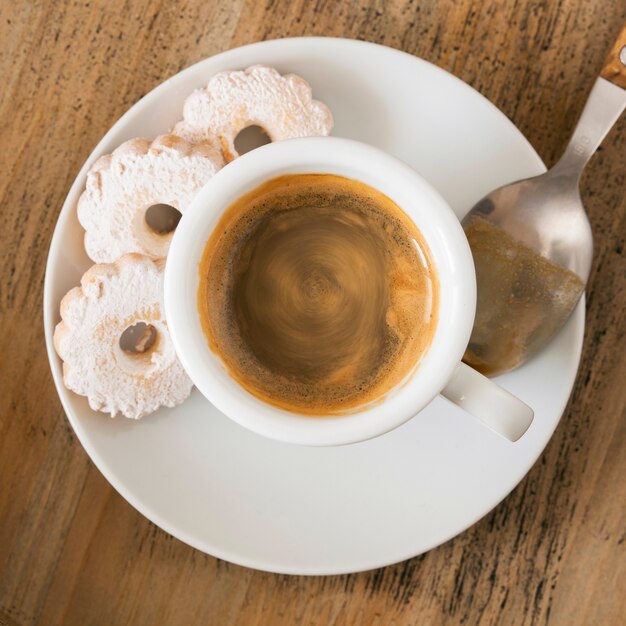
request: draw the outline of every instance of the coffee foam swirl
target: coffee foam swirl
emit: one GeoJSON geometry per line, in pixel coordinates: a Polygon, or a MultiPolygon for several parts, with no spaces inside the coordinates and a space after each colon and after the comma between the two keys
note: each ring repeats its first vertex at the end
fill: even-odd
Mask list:
{"type": "Polygon", "coordinates": [[[397,206],[384,195],[359,182],[332,175],[291,175],[272,180],[237,201],[225,214],[206,247],[201,267],[199,305],[205,333],[213,350],[223,359],[233,377],[254,395],[277,406],[300,413],[330,414],[353,409],[383,396],[414,368],[430,344],[436,323],[437,285],[428,250],[415,226],[397,206]]]}

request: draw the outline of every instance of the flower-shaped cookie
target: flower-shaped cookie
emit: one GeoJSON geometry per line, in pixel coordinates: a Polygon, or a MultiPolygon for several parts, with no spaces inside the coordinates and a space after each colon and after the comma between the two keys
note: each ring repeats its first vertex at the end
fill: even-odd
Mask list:
{"type": "Polygon", "coordinates": [[[61,321],[54,331],[54,347],[63,361],[63,379],[66,387],[78,394],[86,396],[92,409],[107,412],[113,417],[118,413],[137,419],[163,406],[172,407],[184,401],[190,393],[192,384],[176,355],[163,313],[163,272],[165,259],[155,260],[136,254],[128,254],[112,264],[94,265],[83,275],[80,286],[69,291],[61,302],[61,321]]]}
{"type": "MultiPolygon", "coordinates": [[[[166,257],[173,230],[161,231],[152,228],[146,219],[146,212],[153,207],[164,205],[179,218],[189,205],[196,193],[223,165],[221,154],[210,142],[208,137],[201,143],[193,145],[175,135],[163,135],[151,143],[144,139],[135,139],[125,142],[112,153],[97,160],[88,172],[86,188],[78,201],[78,218],[85,231],[85,248],[91,259],[99,263],[113,262],[125,253],[139,253],[155,258],[166,257]]],[[[178,223],[174,217],[171,225],[178,223]]]]}
{"type": "Polygon", "coordinates": [[[229,161],[239,156],[234,144],[237,134],[248,126],[260,126],[272,141],[311,136],[327,136],[333,127],[332,114],[326,105],[313,99],[310,85],[302,78],[294,74],[282,76],[273,68],[257,64],[243,71],[224,71],[213,76],[206,87],[194,91],[185,101],[182,120],[174,127],[173,132],[193,142],[209,140],[214,136],[219,140],[225,160],[229,161]]]}

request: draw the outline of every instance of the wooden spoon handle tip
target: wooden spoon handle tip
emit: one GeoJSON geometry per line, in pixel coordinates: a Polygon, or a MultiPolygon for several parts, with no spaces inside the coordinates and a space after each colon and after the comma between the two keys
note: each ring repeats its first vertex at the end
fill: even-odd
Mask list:
{"type": "Polygon", "coordinates": [[[626,24],[624,24],[613,47],[607,57],[602,68],[600,75],[614,84],[626,90],[626,24]]]}

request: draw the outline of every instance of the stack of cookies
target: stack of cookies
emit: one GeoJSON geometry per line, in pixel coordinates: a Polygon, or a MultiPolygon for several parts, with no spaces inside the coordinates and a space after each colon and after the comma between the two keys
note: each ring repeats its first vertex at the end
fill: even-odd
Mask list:
{"type": "Polygon", "coordinates": [[[193,386],[176,356],[164,316],[163,295],[163,274],[168,248],[177,223],[197,193],[217,171],[239,156],[235,147],[235,137],[248,126],[260,126],[273,142],[294,137],[327,136],[333,127],[332,114],[326,105],[313,99],[308,82],[293,74],[282,76],[273,68],[257,65],[242,71],[224,71],[212,77],[206,87],[194,91],[185,101],[182,120],[169,133],[151,141],[139,138],[125,142],[112,153],[97,160],[88,172],[86,187],[77,205],[78,218],[85,231],[85,249],[95,264],[83,275],[80,286],[69,291],[60,303],[61,320],[54,332],[54,345],[63,362],[63,384],[75,393],[86,396],[92,409],[137,419],[163,406],[172,407],[186,400],[193,386]]]}

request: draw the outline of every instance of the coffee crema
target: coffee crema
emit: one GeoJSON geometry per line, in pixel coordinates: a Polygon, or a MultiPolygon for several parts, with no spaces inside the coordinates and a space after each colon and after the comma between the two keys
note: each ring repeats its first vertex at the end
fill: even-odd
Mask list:
{"type": "Polygon", "coordinates": [[[231,376],[245,389],[264,402],[292,412],[311,415],[333,415],[356,410],[383,397],[414,370],[430,346],[438,319],[438,282],[430,252],[419,230],[402,210],[384,194],[358,181],[331,174],[294,174],[273,178],[240,198],[227,209],[207,242],[199,267],[200,277],[198,304],[202,326],[211,349],[221,358],[231,376]]]}

